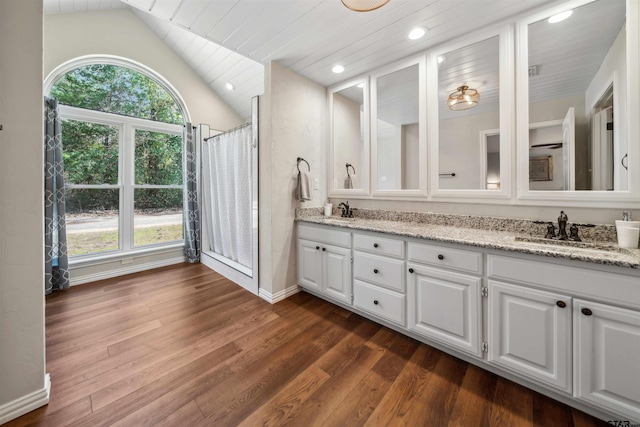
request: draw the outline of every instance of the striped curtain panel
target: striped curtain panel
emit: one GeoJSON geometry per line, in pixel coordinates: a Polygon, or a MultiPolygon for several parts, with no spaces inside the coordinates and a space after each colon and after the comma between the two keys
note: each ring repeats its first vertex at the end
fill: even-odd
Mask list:
{"type": "Polygon", "coordinates": [[[45,294],[51,294],[54,290],[65,289],[70,286],[68,264],[65,215],[64,166],[62,151],[61,126],[57,100],[45,97],[44,136],[45,162],[44,166],[45,178],[45,190],[44,194],[45,202],[45,294]]]}

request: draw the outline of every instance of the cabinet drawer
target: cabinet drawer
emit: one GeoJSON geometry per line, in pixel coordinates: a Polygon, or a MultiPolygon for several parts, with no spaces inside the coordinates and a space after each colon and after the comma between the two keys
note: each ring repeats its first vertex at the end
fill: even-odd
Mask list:
{"type": "Polygon", "coordinates": [[[405,288],[404,283],[405,274],[404,273],[404,261],[382,257],[357,251],[354,251],[354,261],[353,266],[354,278],[388,288],[392,290],[404,293],[405,288]]]}
{"type": "Polygon", "coordinates": [[[357,234],[354,233],[354,249],[365,251],[381,255],[391,256],[400,258],[404,258],[404,241],[377,236],[373,235],[357,234]]]}
{"type": "Polygon", "coordinates": [[[640,306],[640,277],[594,270],[590,269],[510,257],[494,255],[487,255],[487,273],[489,277],[532,285],[553,290],[561,289],[563,293],[585,296],[605,302],[630,306],[640,306]]]}
{"type": "Polygon", "coordinates": [[[405,325],[405,297],[395,292],[355,280],[354,281],[354,306],[359,308],[373,315],[400,325],[405,325]]]}
{"type": "Polygon", "coordinates": [[[482,274],[482,254],[478,252],[448,248],[444,247],[410,242],[408,245],[408,261],[418,262],[436,266],[445,267],[477,274],[482,274]]]}
{"type": "Polygon", "coordinates": [[[332,227],[307,225],[298,223],[297,230],[297,238],[310,240],[343,247],[349,248],[351,244],[351,233],[349,232],[339,230],[332,227]]]}

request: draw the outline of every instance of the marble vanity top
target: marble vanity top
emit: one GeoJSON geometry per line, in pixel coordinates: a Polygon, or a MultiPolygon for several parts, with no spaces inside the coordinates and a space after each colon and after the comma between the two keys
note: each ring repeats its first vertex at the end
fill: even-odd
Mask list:
{"type": "Polygon", "coordinates": [[[309,211],[296,213],[296,221],[320,224],[349,229],[385,233],[398,236],[420,238],[434,241],[516,252],[588,262],[636,269],[640,269],[640,249],[621,249],[614,242],[598,240],[598,244],[589,245],[589,243],[573,246],[569,242],[565,245],[544,242],[544,239],[532,238],[530,232],[519,230],[523,225],[495,227],[491,229],[477,228],[483,223],[473,217],[470,222],[459,222],[455,225],[426,222],[424,216],[410,220],[370,218],[343,218],[339,216],[323,217],[320,212],[309,211]]]}

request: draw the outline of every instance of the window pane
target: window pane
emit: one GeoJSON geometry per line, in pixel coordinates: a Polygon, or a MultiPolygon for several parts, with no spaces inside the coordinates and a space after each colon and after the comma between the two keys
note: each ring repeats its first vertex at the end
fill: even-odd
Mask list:
{"type": "Polygon", "coordinates": [[[68,252],[70,256],[100,253],[119,249],[118,226],[119,189],[66,189],[66,207],[67,213],[66,218],[67,230],[68,252]]]}
{"type": "Polygon", "coordinates": [[[182,209],[182,189],[165,188],[161,189],[134,189],[134,204],[135,208],[134,217],[134,246],[141,246],[183,240],[182,209]]]}
{"type": "Polygon", "coordinates": [[[181,109],[172,96],[164,87],[154,80],[134,70],[124,67],[106,64],[92,64],[77,68],[67,73],[56,82],[50,92],[50,96],[56,98],[62,104],[86,109],[102,111],[168,123],[183,124],[183,119],[181,109]]]}
{"type": "Polygon", "coordinates": [[[62,120],[62,137],[65,168],[65,182],[75,184],[118,184],[118,127],[75,120],[62,120]]]}
{"type": "Polygon", "coordinates": [[[182,184],[182,136],[149,131],[135,130],[135,183],[140,184],[163,185],[178,185],[182,184]]]}

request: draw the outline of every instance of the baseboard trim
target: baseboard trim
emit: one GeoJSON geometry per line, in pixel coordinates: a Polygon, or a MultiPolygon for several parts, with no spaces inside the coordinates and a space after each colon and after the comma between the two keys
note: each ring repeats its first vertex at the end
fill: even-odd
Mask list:
{"type": "Polygon", "coordinates": [[[45,374],[44,381],[44,387],[41,389],[33,392],[0,406],[0,425],[19,417],[25,414],[49,403],[51,384],[49,374],[45,374]]]}
{"type": "Polygon", "coordinates": [[[74,286],[96,281],[106,279],[153,269],[186,262],[183,256],[179,257],[175,257],[162,260],[113,269],[97,273],[84,275],[77,277],[71,277],[69,285],[74,286]]]}
{"type": "Polygon", "coordinates": [[[299,292],[300,292],[301,288],[299,286],[295,285],[273,294],[261,288],[259,290],[258,296],[262,298],[272,304],[276,303],[285,299],[299,292]]]}

